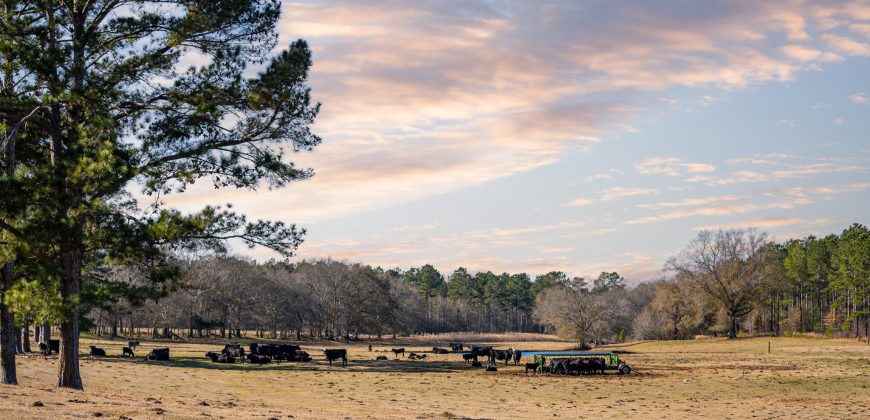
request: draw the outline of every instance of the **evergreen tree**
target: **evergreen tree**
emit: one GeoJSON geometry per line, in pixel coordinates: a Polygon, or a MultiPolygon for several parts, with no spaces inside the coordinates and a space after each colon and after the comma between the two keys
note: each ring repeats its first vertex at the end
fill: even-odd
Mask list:
{"type": "Polygon", "coordinates": [[[309,129],[318,111],[305,84],[312,56],[305,41],[299,40],[269,59],[277,39],[275,28],[282,4],[276,0],[172,0],[164,1],[72,0],[61,2],[5,1],[0,13],[4,80],[16,90],[4,93],[0,113],[4,133],[5,167],[14,159],[16,170],[3,172],[0,188],[6,194],[0,208],[0,228],[15,247],[15,258],[36,261],[54,278],[63,308],[58,386],[83,389],[79,372],[78,343],[82,281],[89,260],[157,257],[156,253],[181,246],[223,249],[225,239],[237,238],[249,246],[262,245],[288,256],[299,243],[304,231],[277,222],[248,222],[244,216],[213,206],[188,215],[164,207],[161,196],[185,190],[196,181],[208,177],[215,188],[279,187],[312,176],[311,170],[301,169],[286,161],[284,152],[310,149],[321,141],[309,129]],[[157,197],[144,213],[126,193],[130,186],[141,186],[146,194],[157,197]],[[180,70],[182,59],[196,57],[204,64],[180,70]]]}

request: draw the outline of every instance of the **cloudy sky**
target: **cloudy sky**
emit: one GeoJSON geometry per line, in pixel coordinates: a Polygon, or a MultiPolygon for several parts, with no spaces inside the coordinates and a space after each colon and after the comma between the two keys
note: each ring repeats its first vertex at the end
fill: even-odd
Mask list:
{"type": "MultiPolygon", "coordinates": [[[[402,1],[337,1],[286,2],[280,26],[280,49],[299,37],[309,40],[315,55],[310,85],[322,108],[315,130],[325,141],[313,152],[293,155],[295,162],[316,169],[315,178],[277,191],[196,190],[169,201],[180,209],[196,209],[205,203],[230,202],[251,216],[296,222],[310,231],[296,258],[329,257],[404,269],[429,263],[448,273],[459,266],[480,270],[539,273],[558,269],[577,276],[615,270],[636,281],[654,277],[665,261],[704,228],[756,226],[779,239],[840,231],[852,222],[870,223],[870,1],[761,1],[456,1],[402,1]]],[[[237,250],[261,260],[274,256],[265,250],[237,250]]]]}

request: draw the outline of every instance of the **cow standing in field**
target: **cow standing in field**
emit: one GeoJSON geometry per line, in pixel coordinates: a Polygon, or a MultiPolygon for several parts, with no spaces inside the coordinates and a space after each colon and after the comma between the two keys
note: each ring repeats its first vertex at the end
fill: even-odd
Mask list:
{"type": "Polygon", "coordinates": [[[140,342],[138,341],[129,341],[127,346],[133,350],[135,350],[140,344],[140,342]]]}
{"type": "Polygon", "coordinates": [[[537,373],[539,365],[538,363],[526,363],[525,366],[525,374],[527,375],[530,369],[531,370],[532,370],[535,375],[537,375],[537,373]]]}
{"type": "Polygon", "coordinates": [[[464,361],[467,365],[470,361],[474,363],[478,362],[477,355],[473,353],[464,353],[462,356],[464,360],[464,361]]]}
{"type": "Polygon", "coordinates": [[[514,364],[515,366],[519,365],[520,362],[522,357],[522,352],[518,350],[514,350],[513,358],[514,364]]]}
{"type": "Polygon", "coordinates": [[[405,348],[391,348],[391,350],[394,354],[397,359],[398,357],[398,355],[401,354],[404,358],[405,354],[405,348]]]}
{"type": "Polygon", "coordinates": [[[513,349],[504,350],[500,350],[492,349],[489,355],[489,364],[496,364],[496,360],[504,360],[506,367],[513,356],[513,349]]]}
{"type": "Polygon", "coordinates": [[[453,352],[454,351],[463,351],[464,349],[464,344],[462,343],[449,343],[449,345],[453,352]]]}
{"type": "Polygon", "coordinates": [[[331,366],[334,360],[342,359],[342,366],[347,366],[347,349],[323,349],[323,353],[331,366]]]}
{"type": "Polygon", "coordinates": [[[134,352],[133,351],[130,347],[123,347],[122,350],[122,356],[126,357],[129,356],[130,358],[134,358],[135,356],[134,352]]]}
{"type": "Polygon", "coordinates": [[[59,352],[60,340],[54,340],[50,339],[47,343],[43,342],[38,344],[40,351],[44,356],[48,356],[55,352],[55,353],[59,352]]]}

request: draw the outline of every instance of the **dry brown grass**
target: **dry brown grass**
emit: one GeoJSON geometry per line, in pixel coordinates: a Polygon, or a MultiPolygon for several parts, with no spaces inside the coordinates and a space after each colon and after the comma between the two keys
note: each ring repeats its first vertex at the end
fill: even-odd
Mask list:
{"type": "MultiPolygon", "coordinates": [[[[171,344],[174,361],[164,363],[116,358],[82,359],[82,373],[87,390],[80,392],[55,389],[52,385],[57,359],[32,356],[19,360],[20,386],[0,386],[0,412],[3,418],[93,418],[96,412],[107,418],[341,418],[624,418],[628,417],[651,418],[870,418],[870,346],[851,340],[825,340],[798,338],[759,338],[755,339],[648,342],[621,347],[637,353],[624,355],[636,372],[628,376],[524,376],[521,367],[500,367],[497,373],[466,367],[456,355],[429,355],[425,361],[394,360],[388,347],[403,346],[410,351],[425,351],[429,346],[416,341],[379,343],[371,354],[364,343],[348,345],[351,361],[348,367],[329,366],[318,353],[325,343],[302,344],[318,360],[305,364],[284,363],[270,366],[214,365],[204,359],[203,352],[219,348],[218,344],[171,344]],[[377,355],[387,355],[391,359],[381,363],[373,360],[377,355]],[[772,354],[767,354],[768,341],[772,342],[772,354]]],[[[541,349],[566,348],[564,341],[499,342],[502,348],[541,349]]],[[[112,355],[120,354],[122,342],[98,341],[112,355]]],[[[153,343],[143,342],[142,355],[153,343]]],[[[86,338],[83,348],[95,341],[86,338]]]]}
{"type": "Polygon", "coordinates": [[[462,332],[445,333],[418,335],[410,337],[409,341],[435,342],[448,343],[452,342],[473,343],[483,343],[526,342],[535,342],[548,341],[553,342],[560,341],[571,342],[552,335],[531,333],[484,333],[462,332]]]}

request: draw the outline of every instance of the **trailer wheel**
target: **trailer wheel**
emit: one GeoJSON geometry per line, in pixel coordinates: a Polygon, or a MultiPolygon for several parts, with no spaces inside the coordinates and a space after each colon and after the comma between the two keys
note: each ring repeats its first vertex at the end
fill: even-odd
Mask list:
{"type": "Polygon", "coordinates": [[[631,370],[631,368],[627,365],[623,365],[619,368],[618,373],[621,375],[626,375],[630,374],[631,370]]]}

